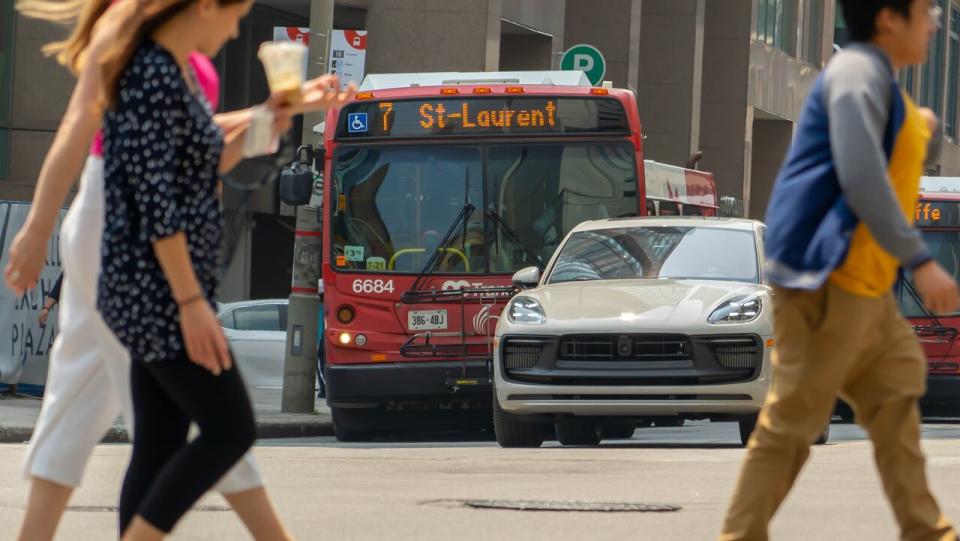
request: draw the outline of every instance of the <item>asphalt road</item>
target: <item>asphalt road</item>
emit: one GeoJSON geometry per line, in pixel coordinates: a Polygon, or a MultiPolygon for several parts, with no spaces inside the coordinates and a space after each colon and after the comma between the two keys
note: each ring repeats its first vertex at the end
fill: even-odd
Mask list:
{"type": "MultiPolygon", "coordinates": [[[[502,450],[486,435],[409,436],[400,441],[382,441],[366,444],[340,444],[329,438],[260,441],[256,450],[267,484],[283,516],[300,540],[592,540],[596,539],[691,540],[715,538],[742,456],[735,424],[697,422],[681,428],[651,428],[638,430],[632,439],[606,442],[599,448],[560,448],[554,441],[537,450],[502,450]],[[673,512],[579,512],[494,510],[468,507],[486,501],[599,504],[664,504],[681,508],[673,512]]],[[[895,540],[898,536],[872,464],[871,448],[862,431],[853,425],[834,424],[830,444],[816,448],[800,482],[773,523],[772,534],[776,540],[845,539],[895,540]]],[[[116,493],[129,451],[128,445],[106,445],[98,447],[84,484],[62,526],[60,540],[110,539],[114,534],[116,493]]],[[[960,522],[960,423],[926,423],[924,433],[931,481],[948,515],[960,522]]],[[[210,495],[179,526],[172,540],[246,539],[242,526],[217,495],[210,495]]],[[[18,472],[23,445],[0,445],[0,539],[10,538],[21,515],[27,489],[18,472]]]]}

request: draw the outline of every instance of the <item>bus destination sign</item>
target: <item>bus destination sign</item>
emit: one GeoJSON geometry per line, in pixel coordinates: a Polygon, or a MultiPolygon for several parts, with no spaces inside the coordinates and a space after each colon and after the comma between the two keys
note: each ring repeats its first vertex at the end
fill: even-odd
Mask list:
{"type": "Polygon", "coordinates": [[[960,227],[960,202],[954,201],[937,201],[921,200],[916,204],[915,217],[915,224],[919,227],[960,227]]]}
{"type": "Polygon", "coordinates": [[[626,116],[618,100],[608,98],[502,97],[498,98],[454,98],[358,102],[348,105],[341,114],[337,135],[338,139],[401,138],[484,135],[541,135],[594,133],[627,135],[629,131],[626,116]]]}

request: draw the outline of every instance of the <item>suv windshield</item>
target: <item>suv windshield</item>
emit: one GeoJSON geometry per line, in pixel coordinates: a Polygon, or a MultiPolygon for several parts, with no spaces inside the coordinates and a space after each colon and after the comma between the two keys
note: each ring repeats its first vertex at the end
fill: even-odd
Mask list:
{"type": "Polygon", "coordinates": [[[342,147],[335,155],[333,166],[332,240],[335,269],[419,274],[467,204],[475,207],[464,227],[458,229],[442,251],[434,272],[457,274],[497,273],[508,274],[535,263],[532,254],[547,262],[564,236],[583,220],[636,215],[638,210],[636,187],[635,154],[629,143],[536,143],[449,145],[391,145],[342,147]],[[492,210],[518,237],[512,241],[488,214],[492,210]]]}
{"type": "Polygon", "coordinates": [[[584,231],[574,234],[564,245],[547,283],[595,280],[637,279],[680,279],[721,280],[760,283],[755,239],[751,231],[706,227],[672,227],[637,227],[584,231]]]}
{"type": "MultiPolygon", "coordinates": [[[[925,230],[922,235],[934,257],[955,280],[960,281],[960,231],[939,231],[925,230]]],[[[929,317],[923,308],[906,288],[898,287],[896,293],[902,315],[906,317],[929,317]]],[[[905,272],[904,276],[916,290],[913,275],[909,272],[905,272]]]]}

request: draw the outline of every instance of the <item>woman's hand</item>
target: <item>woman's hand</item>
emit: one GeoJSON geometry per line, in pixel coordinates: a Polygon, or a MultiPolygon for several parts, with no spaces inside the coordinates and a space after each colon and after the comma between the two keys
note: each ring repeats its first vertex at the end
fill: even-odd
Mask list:
{"type": "Polygon", "coordinates": [[[299,114],[308,112],[321,111],[331,107],[339,107],[355,97],[357,87],[351,83],[346,90],[340,91],[339,77],[332,75],[323,75],[306,82],[302,88],[302,102],[296,106],[294,114],[299,114]]]}
{"type": "Polygon", "coordinates": [[[180,306],[180,325],[189,358],[193,362],[207,369],[216,375],[232,368],[232,360],[222,328],[209,304],[203,298],[180,306]]]}
{"type": "Polygon", "coordinates": [[[293,124],[293,116],[296,114],[291,106],[285,100],[283,94],[275,94],[268,99],[263,105],[270,109],[274,116],[273,129],[273,135],[277,137],[291,129],[293,124]]]}
{"type": "Polygon", "coordinates": [[[44,307],[41,311],[39,317],[39,323],[41,327],[45,326],[47,322],[50,310],[50,308],[44,307]]]}
{"type": "Polygon", "coordinates": [[[8,265],[4,271],[6,285],[18,296],[23,295],[26,291],[35,287],[45,263],[47,236],[35,231],[28,223],[16,235],[10,248],[8,265]]]}

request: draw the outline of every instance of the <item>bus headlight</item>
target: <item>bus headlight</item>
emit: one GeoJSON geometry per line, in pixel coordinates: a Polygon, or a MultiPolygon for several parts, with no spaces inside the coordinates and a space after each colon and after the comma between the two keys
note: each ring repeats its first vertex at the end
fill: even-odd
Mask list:
{"type": "Polygon", "coordinates": [[[733,299],[720,306],[709,316],[708,321],[713,324],[736,323],[746,323],[756,320],[759,316],[762,310],[762,302],[759,296],[747,296],[733,299]]]}
{"type": "Polygon", "coordinates": [[[539,302],[534,298],[520,296],[515,298],[510,304],[507,311],[507,316],[509,321],[516,324],[543,325],[546,320],[544,312],[539,302]]]}
{"type": "Polygon", "coordinates": [[[348,345],[351,343],[352,339],[350,333],[344,332],[339,335],[339,340],[340,344],[344,345],[348,345]]]}

